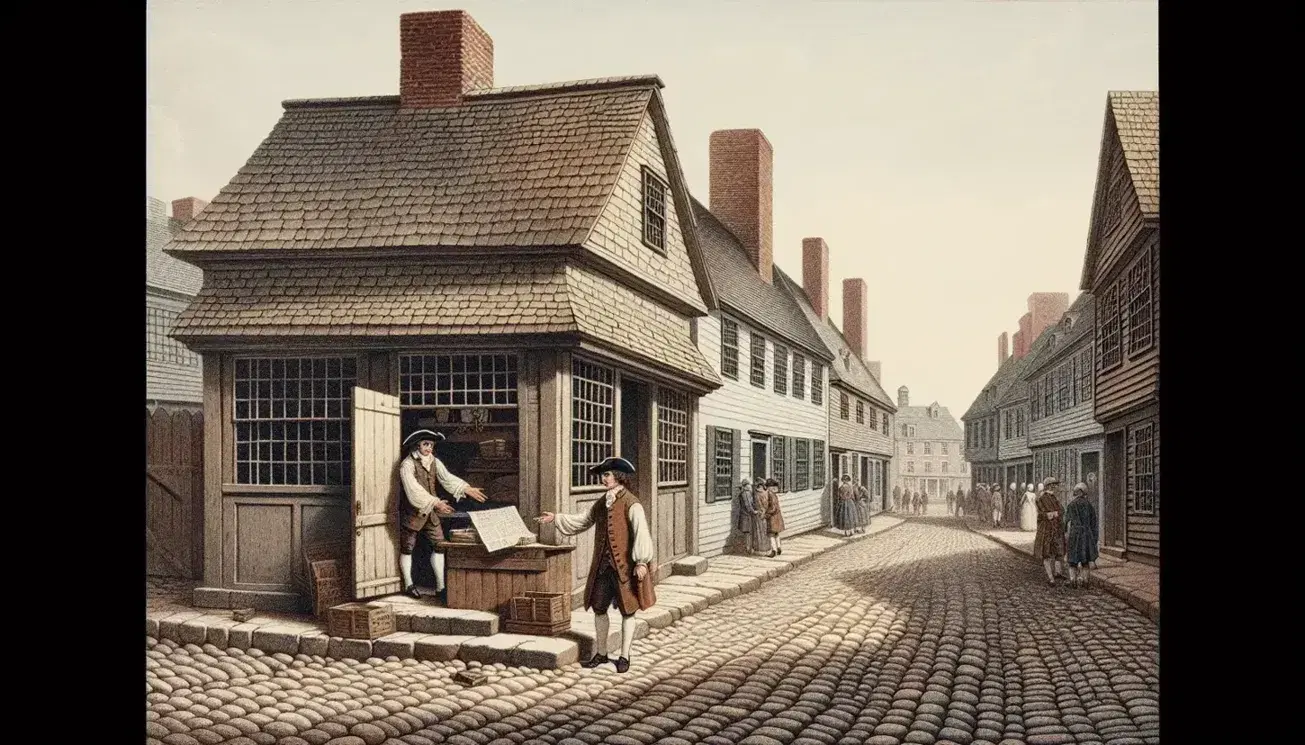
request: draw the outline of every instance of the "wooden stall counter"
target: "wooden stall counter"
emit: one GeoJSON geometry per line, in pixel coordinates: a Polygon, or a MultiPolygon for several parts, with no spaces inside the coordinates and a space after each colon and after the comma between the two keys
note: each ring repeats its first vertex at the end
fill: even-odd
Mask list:
{"type": "Polygon", "coordinates": [[[555,546],[536,543],[509,547],[491,553],[481,544],[440,541],[435,545],[445,553],[446,561],[445,570],[448,608],[494,612],[507,619],[511,599],[529,591],[563,593],[569,597],[572,587],[571,553],[577,548],[572,545],[555,546]]]}

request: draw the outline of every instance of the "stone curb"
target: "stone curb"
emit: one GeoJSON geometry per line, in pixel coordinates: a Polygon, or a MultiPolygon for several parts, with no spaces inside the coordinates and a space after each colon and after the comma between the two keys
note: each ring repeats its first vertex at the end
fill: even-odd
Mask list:
{"type": "MultiPolygon", "coordinates": [[[[1090,580],[1090,584],[1120,599],[1146,616],[1159,626],[1160,620],[1160,610],[1159,603],[1147,600],[1128,588],[1114,583],[1094,572],[1090,580]]],[[[962,518],[962,521],[971,532],[984,537],[1005,548],[1037,564],[1038,560],[1034,558],[1032,554],[997,537],[989,534],[972,526],[969,521],[962,518]]]]}
{"type": "MultiPolygon", "coordinates": [[[[396,613],[396,632],[372,641],[329,636],[323,624],[256,615],[247,622],[236,622],[226,610],[161,611],[146,614],[146,633],[149,637],[202,646],[207,643],[223,648],[258,649],[267,653],[301,654],[359,660],[391,657],[432,661],[464,660],[545,669],[559,669],[594,655],[593,615],[573,610],[572,629],[558,638],[500,633],[494,614],[423,606],[408,608],[403,600],[391,603],[396,613]]],[[[692,561],[694,574],[674,573],[656,587],[660,602],[637,615],[636,640],[724,600],[759,589],[762,585],[832,550],[900,527],[906,520],[894,517],[899,523],[865,534],[848,537],[826,534],[826,526],[784,538],[787,549],[796,540],[802,548],[791,558],[751,557],[725,554],[730,559],[714,570],[692,561]],[[817,538],[828,545],[809,547],[803,539],[817,538]]],[[[620,618],[609,623],[609,650],[619,648],[620,618]]]]}

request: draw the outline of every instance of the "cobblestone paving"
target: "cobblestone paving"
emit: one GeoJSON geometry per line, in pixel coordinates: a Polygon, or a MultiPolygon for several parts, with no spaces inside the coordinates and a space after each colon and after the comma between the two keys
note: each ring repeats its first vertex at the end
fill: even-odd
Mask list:
{"type": "Polygon", "coordinates": [[[369,745],[504,745],[515,743],[562,745],[727,745],[895,745],[899,743],[986,745],[1089,743],[1140,745],[1159,742],[1157,627],[1140,613],[1101,591],[1046,587],[1038,567],[945,518],[924,518],[831,552],[747,594],[719,604],[636,642],[631,670],[622,676],[611,667],[542,671],[486,665],[489,684],[466,689],[451,680],[465,664],[371,659],[365,662],[227,650],[147,639],[146,726],[150,742],[369,745]]]}

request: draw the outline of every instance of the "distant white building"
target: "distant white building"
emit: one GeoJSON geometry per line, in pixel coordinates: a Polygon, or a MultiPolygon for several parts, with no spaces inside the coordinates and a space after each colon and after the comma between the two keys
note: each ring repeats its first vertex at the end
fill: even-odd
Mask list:
{"type": "Polygon", "coordinates": [[[169,336],[180,313],[201,289],[203,276],[199,268],[164,254],[162,249],[179,229],[207,204],[193,197],[173,201],[173,217],[168,218],[165,202],[147,196],[146,235],[146,405],[151,410],[161,405],[199,409],[202,401],[202,366],[200,356],[169,336]]]}
{"type": "Polygon", "coordinates": [[[904,490],[918,491],[936,497],[963,486],[969,491],[969,465],[963,458],[964,431],[947,408],[935,401],[926,406],[910,406],[908,387],[903,386],[898,389],[896,470],[899,483],[904,490]]]}

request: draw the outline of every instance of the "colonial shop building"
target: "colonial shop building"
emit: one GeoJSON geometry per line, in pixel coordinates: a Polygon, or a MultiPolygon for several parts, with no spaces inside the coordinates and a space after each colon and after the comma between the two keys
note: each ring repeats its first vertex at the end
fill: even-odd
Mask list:
{"type": "MultiPolygon", "coordinates": [[[[1111,511],[1124,513],[1122,540],[1126,557],[1158,563],[1160,554],[1160,433],[1159,410],[1160,350],[1160,243],[1159,210],[1158,91],[1117,91],[1108,93],[1092,215],[1080,288],[1095,296],[1094,383],[1093,418],[1104,427],[1103,498],[1111,511]]],[[[1108,541],[1120,541],[1119,526],[1112,527],[1108,541]]]]}
{"type": "Polygon", "coordinates": [[[696,321],[698,347],[719,373],[724,385],[699,400],[700,430],[696,458],[696,482],[704,486],[698,510],[697,553],[711,558],[727,550],[736,510],[733,498],[744,478],[754,481],[771,477],[779,481],[786,535],[809,531],[825,523],[821,499],[827,479],[828,433],[826,410],[829,365],[833,357],[783,284],[786,278],[773,263],[772,177],[773,147],[760,130],[715,131],[710,138],[710,209],[693,200],[702,249],[720,306],[696,321]]]}
{"type": "Polygon", "coordinates": [[[904,490],[918,491],[937,497],[962,486],[969,488],[970,467],[966,460],[962,429],[948,409],[935,401],[926,406],[911,406],[908,387],[902,385],[898,390],[897,423],[897,467],[898,477],[904,490]]]}
{"type": "Polygon", "coordinates": [[[799,287],[786,276],[782,277],[783,283],[802,309],[808,321],[836,357],[829,369],[828,421],[831,471],[830,486],[826,491],[824,506],[827,520],[832,520],[834,486],[848,473],[855,482],[866,487],[870,496],[873,510],[883,510],[884,496],[892,490],[891,463],[894,450],[893,427],[897,410],[879,383],[881,362],[864,362],[868,289],[863,279],[844,279],[843,284],[843,333],[839,331],[828,316],[829,250],[823,238],[803,239],[803,287],[799,287]]]}
{"type": "MultiPolygon", "coordinates": [[[[1058,324],[1046,330],[1036,342],[1022,377],[1029,392],[1028,413],[1030,422],[1027,443],[1033,454],[1033,468],[1039,480],[1054,474],[1066,488],[1082,481],[1088,487],[1090,498],[1097,503],[1103,547],[1116,546],[1122,516],[1101,500],[1103,429],[1092,417],[1094,395],[1093,364],[1093,321],[1094,299],[1089,293],[1081,293],[1058,324]]],[[[1071,487],[1060,490],[1065,501],[1070,498],[1071,487]]]]}
{"type": "MultiPolygon", "coordinates": [[[[402,15],[399,96],[285,102],[282,119],[220,194],[171,244],[170,253],[204,269],[204,287],[179,320],[175,336],[204,355],[205,466],[204,581],[195,602],[212,606],[295,607],[304,545],[323,540],[351,540],[353,591],[364,599],[400,590],[395,512],[401,436],[419,425],[445,432],[440,458],[497,502],[516,507],[545,544],[562,542],[551,527],[537,528],[530,519],[542,512],[587,510],[603,489],[586,469],[615,454],[635,462],[663,576],[674,559],[697,550],[699,398],[721,382],[695,342],[695,321],[717,308],[656,76],[616,78],[511,88],[493,88],[493,43],[468,14],[449,11],[402,15]]],[[[592,552],[590,532],[573,555],[573,602],[578,605],[592,552]]]]}

